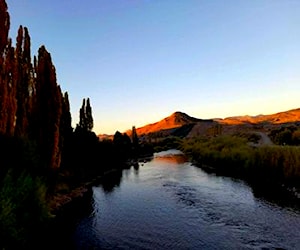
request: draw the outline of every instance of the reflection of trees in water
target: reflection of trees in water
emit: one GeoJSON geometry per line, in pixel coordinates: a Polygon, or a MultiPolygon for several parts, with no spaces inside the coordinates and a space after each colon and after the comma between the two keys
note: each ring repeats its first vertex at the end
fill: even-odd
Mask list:
{"type": "Polygon", "coordinates": [[[277,205],[281,207],[290,207],[299,211],[300,211],[300,207],[299,198],[298,198],[293,194],[283,187],[275,184],[264,183],[257,183],[251,182],[249,184],[252,190],[254,197],[258,199],[262,199],[268,202],[270,202],[277,205]]]}
{"type": "Polygon", "coordinates": [[[116,170],[118,171],[114,171],[106,175],[105,176],[101,182],[100,185],[105,192],[111,192],[115,189],[113,188],[120,186],[121,181],[122,177],[122,170],[116,170]]]}
{"type": "MultiPolygon", "coordinates": [[[[123,177],[123,171],[129,171],[129,169],[133,169],[135,175],[137,176],[139,173],[139,167],[140,167],[138,162],[137,162],[130,164],[130,167],[124,168],[117,170],[105,175],[102,179],[99,186],[105,191],[103,192],[113,192],[116,187],[119,187],[123,177]]],[[[126,172],[125,172],[125,176],[126,176],[126,172]]]]}
{"type": "MultiPolygon", "coordinates": [[[[282,186],[277,183],[267,182],[263,182],[258,179],[254,180],[250,180],[246,178],[240,179],[242,178],[236,178],[229,174],[220,173],[216,169],[206,165],[203,165],[199,168],[208,175],[212,175],[217,177],[221,177],[230,178],[232,182],[239,182],[243,181],[251,188],[254,198],[258,200],[263,200],[270,203],[278,205],[280,207],[285,207],[294,209],[300,212],[300,206],[299,199],[291,192],[286,189],[286,187],[282,186]]],[[[193,165],[196,166],[198,165],[193,165]]]]}
{"type": "Polygon", "coordinates": [[[137,176],[139,173],[139,164],[137,161],[133,166],[134,170],[134,174],[137,176]]]}

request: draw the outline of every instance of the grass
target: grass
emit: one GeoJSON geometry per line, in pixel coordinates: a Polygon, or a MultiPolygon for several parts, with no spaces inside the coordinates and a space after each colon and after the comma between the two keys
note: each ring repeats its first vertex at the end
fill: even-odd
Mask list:
{"type": "Polygon", "coordinates": [[[214,168],[219,173],[226,174],[250,178],[255,181],[266,182],[277,182],[299,187],[300,179],[300,147],[296,146],[273,146],[253,147],[249,146],[247,139],[235,136],[222,136],[209,139],[203,138],[185,139],[181,145],[181,150],[191,157],[192,160],[195,164],[203,166],[207,165],[214,168]]]}

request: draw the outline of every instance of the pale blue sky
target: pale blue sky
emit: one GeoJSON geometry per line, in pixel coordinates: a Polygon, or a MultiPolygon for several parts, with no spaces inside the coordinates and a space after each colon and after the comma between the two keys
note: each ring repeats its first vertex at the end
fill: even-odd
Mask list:
{"type": "Polygon", "coordinates": [[[112,134],[117,130],[122,132],[134,125],[138,127],[157,121],[176,111],[182,111],[199,118],[210,118],[243,115],[269,114],[300,107],[300,0],[231,0],[93,0],[7,0],[11,21],[11,36],[15,42],[17,29],[20,24],[29,28],[32,44],[32,54],[36,55],[39,47],[44,44],[51,54],[57,73],[57,79],[63,91],[68,91],[70,98],[73,126],[78,122],[79,110],[83,98],[90,97],[93,110],[94,132],[112,134]]]}

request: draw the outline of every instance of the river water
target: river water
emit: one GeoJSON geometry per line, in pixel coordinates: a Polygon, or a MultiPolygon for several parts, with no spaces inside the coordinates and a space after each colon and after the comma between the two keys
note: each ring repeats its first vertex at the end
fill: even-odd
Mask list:
{"type": "Polygon", "coordinates": [[[296,207],[286,206],[255,195],[251,187],[241,180],[209,174],[198,168],[191,165],[179,151],[171,150],[155,154],[153,160],[146,162],[140,162],[138,166],[113,174],[109,180],[92,188],[91,209],[78,222],[72,234],[72,239],[77,249],[235,249],[300,249],[300,210],[296,207]]]}

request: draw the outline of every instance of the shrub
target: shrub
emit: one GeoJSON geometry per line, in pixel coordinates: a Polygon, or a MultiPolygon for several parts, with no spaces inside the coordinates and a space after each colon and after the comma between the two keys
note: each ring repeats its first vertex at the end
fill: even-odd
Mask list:
{"type": "Polygon", "coordinates": [[[0,247],[5,248],[18,247],[26,245],[32,236],[35,235],[36,230],[40,229],[41,224],[50,218],[50,213],[47,205],[46,194],[47,189],[43,182],[38,177],[34,178],[24,172],[20,175],[15,175],[11,169],[4,178],[1,185],[0,190],[0,247]]]}

